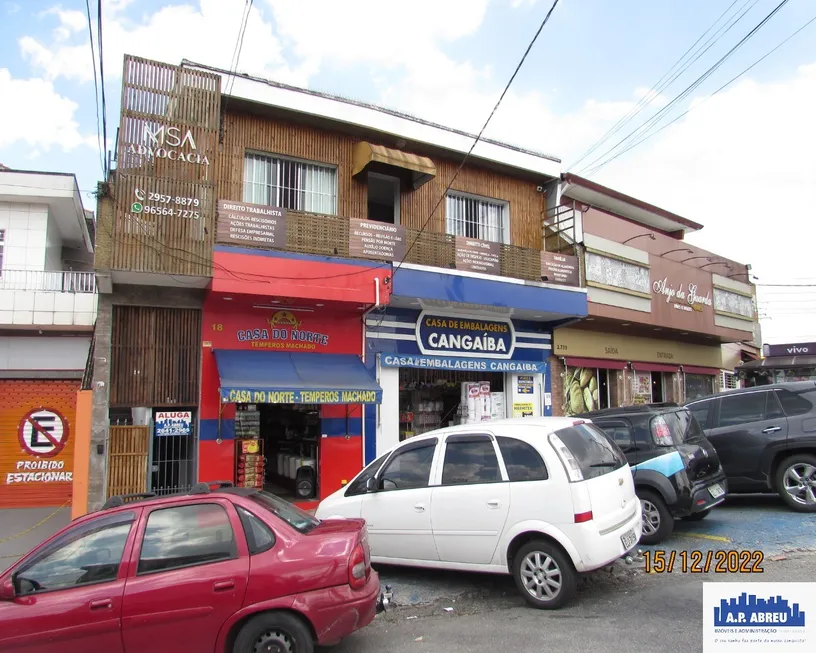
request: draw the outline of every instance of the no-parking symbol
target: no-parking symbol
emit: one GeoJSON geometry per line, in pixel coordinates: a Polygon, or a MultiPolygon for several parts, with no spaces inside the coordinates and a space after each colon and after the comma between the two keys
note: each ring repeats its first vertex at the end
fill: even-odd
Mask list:
{"type": "Polygon", "coordinates": [[[18,435],[20,445],[30,454],[37,457],[52,457],[58,455],[64,448],[67,442],[69,433],[68,425],[64,417],[57,411],[50,409],[35,409],[28,412],[23,418],[19,426],[18,435]]]}

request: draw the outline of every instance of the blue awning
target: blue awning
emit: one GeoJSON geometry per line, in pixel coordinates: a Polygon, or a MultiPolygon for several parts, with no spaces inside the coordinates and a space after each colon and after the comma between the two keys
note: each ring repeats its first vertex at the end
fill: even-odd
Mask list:
{"type": "Polygon", "coordinates": [[[213,350],[220,377],[220,394],[222,403],[327,404],[376,404],[382,401],[382,390],[365,367],[359,357],[352,355],[276,352],[242,350],[213,350]]]}

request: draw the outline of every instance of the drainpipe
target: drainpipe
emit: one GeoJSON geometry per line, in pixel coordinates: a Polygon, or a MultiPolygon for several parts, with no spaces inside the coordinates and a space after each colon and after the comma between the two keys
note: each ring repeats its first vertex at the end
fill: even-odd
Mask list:
{"type": "MultiPolygon", "coordinates": [[[[365,363],[367,352],[366,342],[367,322],[367,316],[374,310],[380,307],[381,303],[380,292],[380,278],[375,276],[374,281],[375,287],[375,303],[362,314],[362,350],[363,360],[365,363]]],[[[363,407],[363,418],[362,423],[363,437],[362,458],[361,462],[363,468],[365,466],[365,407],[363,407]]],[[[379,427],[380,419],[380,405],[375,405],[377,427],[379,427]]],[[[347,412],[347,424],[348,422],[348,410],[347,412]]],[[[376,364],[375,366],[375,376],[376,374],[376,364]]],[[[376,439],[376,432],[374,436],[376,439]]]]}

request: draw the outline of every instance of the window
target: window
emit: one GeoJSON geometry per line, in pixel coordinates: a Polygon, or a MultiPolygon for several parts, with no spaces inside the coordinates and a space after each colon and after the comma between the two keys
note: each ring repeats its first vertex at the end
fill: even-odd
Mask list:
{"type": "Polygon", "coordinates": [[[704,402],[696,403],[687,407],[696,419],[702,429],[708,428],[709,421],[709,417],[713,401],[706,401],[704,402]]]}
{"type": "Polygon", "coordinates": [[[715,381],[716,377],[712,375],[687,373],[685,376],[685,397],[687,401],[691,401],[709,396],[714,394],[715,381]]]}
{"type": "Polygon", "coordinates": [[[451,193],[446,196],[446,233],[453,235],[501,243],[508,243],[508,205],[504,202],[451,193]]]}
{"type": "Polygon", "coordinates": [[[463,436],[450,436],[446,443],[444,464],[442,474],[442,485],[473,484],[497,482],[502,480],[497,457],[492,441],[488,436],[463,436]]]}
{"type": "Polygon", "coordinates": [[[782,409],[777,399],[775,392],[766,392],[767,397],[765,415],[765,419],[775,419],[784,418],[785,414],[782,409]]]}
{"type": "Polygon", "coordinates": [[[732,373],[723,371],[721,374],[721,386],[722,390],[729,390],[736,389],[740,387],[740,381],[737,375],[732,373]]]}
{"type": "Polygon", "coordinates": [[[603,421],[593,420],[593,423],[601,429],[624,451],[632,447],[633,443],[632,430],[631,425],[627,422],[623,420],[605,420],[603,421]]]}
{"type": "Polygon", "coordinates": [[[385,454],[368,465],[351,483],[345,493],[345,496],[354,496],[366,493],[367,481],[375,476],[385,461],[389,454],[385,454]]]}
{"type": "Polygon", "coordinates": [[[240,507],[236,507],[244,529],[250,555],[255,555],[266,551],[270,549],[274,546],[276,540],[274,535],[267,525],[259,518],[250,512],[240,507]]]}
{"type": "Polygon", "coordinates": [[[337,171],[333,167],[258,154],[247,154],[245,158],[244,181],[244,202],[267,205],[300,211],[336,215],[337,211],[337,171]]]}
{"type": "Polygon", "coordinates": [[[283,500],[272,494],[265,491],[259,491],[249,495],[248,498],[259,504],[299,532],[305,534],[309,532],[319,525],[320,521],[308,513],[288,502],[283,500]]]}
{"type": "Polygon", "coordinates": [[[15,574],[16,592],[21,595],[113,581],[117,578],[123,553],[135,515],[131,513],[120,513],[108,519],[101,519],[69,532],[34,560],[15,574]]]}
{"type": "Polygon", "coordinates": [[[696,419],[692,419],[692,414],[687,408],[665,413],[653,417],[650,424],[655,444],[665,446],[670,443],[660,436],[664,434],[670,438],[671,444],[676,445],[696,441],[705,436],[699,423],[696,419]]]}
{"type": "Polygon", "coordinates": [[[157,572],[233,559],[237,557],[237,549],[233,531],[226,510],[218,504],[196,504],[156,510],[149,515],[140,554],[138,574],[157,572]]]}
{"type": "Polygon", "coordinates": [[[585,481],[604,475],[620,468],[627,464],[627,459],[620,450],[603,431],[592,424],[580,424],[555,431],[555,435],[562,441],[577,464],[585,481]]]}
{"type": "Polygon", "coordinates": [[[499,447],[508,475],[509,480],[513,482],[546,480],[548,476],[544,461],[536,449],[527,443],[510,437],[496,437],[499,447]]]}
{"type": "Polygon", "coordinates": [[[767,392],[754,392],[750,393],[726,396],[721,399],[719,422],[718,427],[725,427],[761,421],[764,419],[766,396],[767,392]]]}
{"type": "Polygon", "coordinates": [[[411,445],[398,452],[386,465],[380,480],[381,488],[385,490],[394,490],[423,488],[428,486],[431,468],[437,441],[433,440],[416,445],[411,445]]]}
{"type": "Polygon", "coordinates": [[[808,399],[800,393],[795,393],[785,389],[775,391],[784,411],[787,416],[796,416],[806,414],[814,410],[814,404],[808,399]]]}

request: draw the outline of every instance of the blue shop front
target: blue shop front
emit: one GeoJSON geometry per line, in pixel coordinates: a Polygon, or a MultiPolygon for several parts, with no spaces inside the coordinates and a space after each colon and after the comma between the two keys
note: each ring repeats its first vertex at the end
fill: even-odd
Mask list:
{"type": "Polygon", "coordinates": [[[581,319],[587,312],[585,289],[527,282],[405,265],[394,273],[391,305],[366,317],[366,363],[382,389],[382,404],[365,407],[364,428],[365,460],[366,464],[405,439],[445,426],[467,423],[473,424],[506,417],[543,416],[553,414],[549,360],[552,354],[552,329],[581,319]]]}

